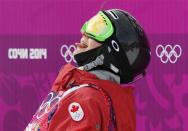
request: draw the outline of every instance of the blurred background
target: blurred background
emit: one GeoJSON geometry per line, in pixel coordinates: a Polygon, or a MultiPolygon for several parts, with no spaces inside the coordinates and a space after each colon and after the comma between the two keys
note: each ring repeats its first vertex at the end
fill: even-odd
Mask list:
{"type": "Polygon", "coordinates": [[[40,104],[49,91],[55,79],[60,68],[67,63],[75,64],[72,55],[73,47],[74,42],[79,41],[81,36],[80,29],[84,22],[94,15],[100,10],[105,9],[119,8],[130,12],[138,21],[142,26],[148,36],[150,42],[152,57],[151,62],[147,71],[147,75],[142,79],[134,83],[135,89],[135,96],[137,111],[137,131],[188,131],[188,127],[187,123],[188,119],[188,62],[187,58],[188,54],[187,50],[188,48],[188,1],[184,0],[94,0],[0,0],[0,131],[22,131],[27,125],[40,104]]]}

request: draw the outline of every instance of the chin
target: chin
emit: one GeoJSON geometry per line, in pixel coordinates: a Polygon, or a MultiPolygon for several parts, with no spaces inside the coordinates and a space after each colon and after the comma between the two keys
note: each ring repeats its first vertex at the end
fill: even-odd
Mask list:
{"type": "Polygon", "coordinates": [[[73,56],[78,54],[79,52],[78,51],[74,51],[73,54],[73,56]]]}
{"type": "Polygon", "coordinates": [[[73,56],[78,54],[82,52],[79,51],[77,52],[73,52],[73,56]]]}

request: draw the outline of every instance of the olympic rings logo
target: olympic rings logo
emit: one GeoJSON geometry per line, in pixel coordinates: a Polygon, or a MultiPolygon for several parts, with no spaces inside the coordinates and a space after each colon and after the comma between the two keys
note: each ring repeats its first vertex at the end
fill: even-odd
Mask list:
{"type": "Polygon", "coordinates": [[[60,49],[60,53],[63,58],[64,58],[67,63],[71,63],[72,61],[76,63],[75,59],[74,58],[73,53],[76,49],[75,45],[70,45],[70,46],[63,44],[60,49]]]}
{"type": "Polygon", "coordinates": [[[164,46],[160,44],[156,47],[156,53],[157,57],[159,57],[162,63],[167,63],[168,61],[173,64],[176,63],[177,59],[182,55],[182,49],[180,45],[174,45],[174,46],[167,44],[169,45],[164,46]]]}

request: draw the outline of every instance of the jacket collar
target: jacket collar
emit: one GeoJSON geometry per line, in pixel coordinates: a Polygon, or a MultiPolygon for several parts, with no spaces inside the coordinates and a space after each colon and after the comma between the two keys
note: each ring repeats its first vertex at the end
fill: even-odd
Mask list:
{"type": "Polygon", "coordinates": [[[53,91],[66,90],[68,85],[76,81],[76,83],[79,83],[80,81],[86,79],[84,78],[91,79],[98,79],[95,75],[90,73],[83,70],[78,69],[74,66],[70,64],[66,64],[68,65],[63,66],[60,70],[56,79],[53,84],[52,89],[53,91]]]}

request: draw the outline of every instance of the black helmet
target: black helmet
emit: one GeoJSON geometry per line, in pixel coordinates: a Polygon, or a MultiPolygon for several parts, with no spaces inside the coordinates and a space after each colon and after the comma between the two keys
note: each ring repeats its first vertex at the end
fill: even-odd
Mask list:
{"type": "MultiPolygon", "coordinates": [[[[145,74],[145,70],[148,65],[150,61],[150,55],[151,55],[148,41],[146,35],[141,27],[133,17],[129,13],[122,10],[117,9],[113,9],[109,10],[101,11],[109,18],[114,28],[113,34],[103,42],[102,46],[76,55],[74,56],[76,61],[77,61],[78,66],[82,66],[86,70],[90,70],[101,69],[109,71],[120,76],[120,83],[128,83],[133,81],[138,78],[137,77],[146,75],[145,74]]],[[[93,39],[98,40],[93,37],[92,36],[93,39]]]]}

